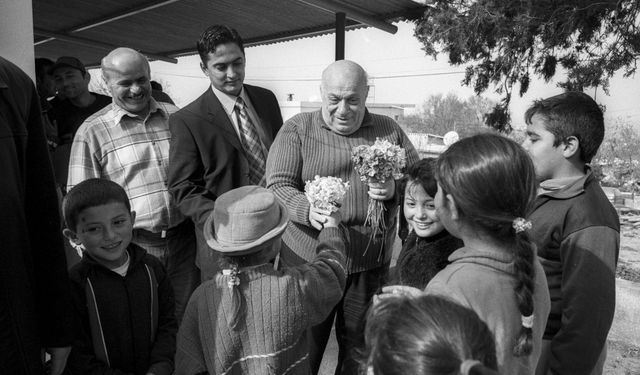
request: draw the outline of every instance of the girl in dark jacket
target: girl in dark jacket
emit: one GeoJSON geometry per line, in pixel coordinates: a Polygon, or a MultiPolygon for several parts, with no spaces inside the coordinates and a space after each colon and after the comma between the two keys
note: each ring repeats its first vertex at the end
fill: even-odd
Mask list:
{"type": "Polygon", "coordinates": [[[401,197],[400,215],[407,220],[400,220],[399,236],[404,243],[394,271],[392,271],[392,284],[398,284],[412,286],[420,289],[424,289],[433,276],[448,264],[448,256],[455,250],[463,246],[462,241],[454,237],[443,227],[435,213],[434,198],[437,191],[437,184],[434,173],[434,167],[435,159],[428,158],[421,160],[409,167],[406,175],[399,185],[401,197]]]}

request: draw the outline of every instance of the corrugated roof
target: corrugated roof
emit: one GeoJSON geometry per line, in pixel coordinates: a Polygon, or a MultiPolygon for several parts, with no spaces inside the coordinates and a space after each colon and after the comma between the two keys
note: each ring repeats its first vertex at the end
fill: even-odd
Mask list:
{"type": "Polygon", "coordinates": [[[362,27],[366,25],[348,18],[366,18],[371,21],[391,22],[402,19],[414,19],[422,14],[424,7],[411,0],[264,0],[142,0],[32,0],[34,21],[35,53],[37,57],[46,57],[54,60],[61,55],[75,56],[88,65],[96,64],[110,50],[119,46],[126,46],[139,50],[152,59],[172,58],[195,53],[195,43],[202,31],[212,24],[225,24],[237,29],[247,46],[272,43],[332,32],[335,24],[335,14],[325,9],[347,9],[347,28],[362,27]]]}

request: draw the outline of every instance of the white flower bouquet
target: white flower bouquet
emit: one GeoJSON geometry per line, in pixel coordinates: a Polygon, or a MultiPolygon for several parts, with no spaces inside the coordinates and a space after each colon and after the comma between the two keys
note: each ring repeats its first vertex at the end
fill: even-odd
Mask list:
{"type": "MultiPolygon", "coordinates": [[[[377,138],[373,145],[361,145],[357,146],[352,149],[352,159],[355,169],[360,177],[361,181],[368,183],[383,183],[390,179],[400,179],[403,175],[403,170],[406,165],[406,153],[404,149],[383,139],[377,138]]],[[[372,229],[369,243],[379,232],[386,233],[386,224],[384,218],[385,205],[382,201],[374,199],[369,199],[367,214],[365,225],[369,225],[372,229]]]]}
{"type": "Polygon", "coordinates": [[[332,176],[322,177],[316,175],[313,181],[306,181],[305,186],[305,194],[312,207],[329,210],[333,212],[337,211],[341,205],[349,186],[349,182],[343,182],[341,178],[333,177],[332,176]]]}

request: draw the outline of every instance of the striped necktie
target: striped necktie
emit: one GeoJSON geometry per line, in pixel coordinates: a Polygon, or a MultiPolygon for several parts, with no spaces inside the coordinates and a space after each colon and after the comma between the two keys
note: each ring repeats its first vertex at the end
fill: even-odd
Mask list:
{"type": "Polygon", "coordinates": [[[267,152],[261,142],[255,127],[247,113],[244,101],[241,97],[238,97],[234,106],[234,111],[239,129],[241,143],[247,159],[249,167],[249,181],[253,184],[265,187],[266,183],[265,173],[267,152]]]}

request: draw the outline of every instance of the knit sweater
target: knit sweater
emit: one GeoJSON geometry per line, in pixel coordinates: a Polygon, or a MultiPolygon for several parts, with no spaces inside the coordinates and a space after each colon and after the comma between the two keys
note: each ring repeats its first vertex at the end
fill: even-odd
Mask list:
{"type": "Polygon", "coordinates": [[[399,255],[395,268],[390,272],[391,278],[389,285],[406,285],[415,287],[420,289],[424,289],[432,278],[448,264],[448,258],[452,252],[463,246],[463,242],[445,230],[433,236],[427,237],[418,237],[415,232],[411,231],[405,242],[399,255]]]}
{"type": "MultiPolygon", "coordinates": [[[[367,183],[361,181],[352,161],[351,152],[355,146],[373,144],[377,138],[385,139],[394,144],[398,145],[406,150],[407,166],[419,160],[418,154],[406,135],[394,121],[387,117],[366,112],[361,127],[355,132],[349,135],[340,135],[330,130],[323,121],[321,111],[301,113],[288,120],[280,130],[271,148],[267,161],[267,185],[287,207],[290,215],[290,222],[283,236],[283,243],[304,261],[310,261],[313,257],[319,231],[312,227],[308,219],[310,205],[304,193],[305,181],[313,180],[315,175],[338,177],[350,184],[341,208],[342,220],[349,230],[350,242],[347,247],[347,269],[350,274],[376,268],[389,262],[394,239],[398,203],[396,199],[385,200],[387,231],[369,243],[371,228],[364,225],[369,201],[367,183]]],[[[282,259],[287,263],[289,259],[282,259]]]]}
{"type": "Polygon", "coordinates": [[[495,338],[499,374],[526,375],[533,374],[541,352],[542,337],[549,310],[549,296],[544,271],[538,259],[533,260],[535,273],[533,301],[534,307],[533,340],[533,351],[529,356],[514,357],[513,351],[521,326],[521,314],[518,308],[514,288],[516,280],[512,254],[496,249],[482,251],[464,247],[453,252],[449,258],[450,264],[430,281],[424,292],[442,295],[474,310],[494,334],[495,338]]]}
{"type": "Polygon", "coordinates": [[[149,372],[158,375],[168,375],[172,373],[175,351],[177,326],[172,288],[163,266],[158,260],[136,245],[130,244],[128,248],[130,262],[127,273],[124,277],[105,267],[86,254],[80,262],[69,271],[73,289],[75,316],[77,325],[75,342],[69,357],[65,374],[83,374],[119,375],[128,374],[143,375],[149,372]]]}
{"type": "Polygon", "coordinates": [[[615,270],[618,258],[620,239],[620,227],[618,215],[606,197],[597,181],[589,171],[585,176],[560,189],[539,194],[534,204],[534,212],[529,216],[533,224],[530,237],[536,241],[540,258],[546,274],[551,298],[551,310],[544,338],[551,340],[549,366],[553,374],[589,374],[593,369],[603,348],[614,317],[615,301],[615,270]]]}
{"type": "Polygon", "coordinates": [[[244,308],[238,325],[234,331],[229,325],[232,315],[232,291],[228,286],[229,277],[220,273],[196,289],[189,302],[178,334],[176,360],[176,375],[190,375],[204,373],[221,375],[226,374],[309,374],[307,329],[323,321],[342,297],[346,280],[346,272],[344,266],[345,230],[336,228],[326,228],[320,232],[317,256],[313,262],[295,267],[275,270],[271,263],[239,271],[240,284],[233,287],[240,289],[244,303],[244,308]]]}

